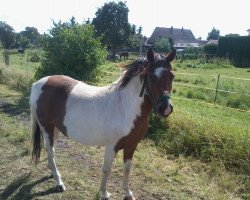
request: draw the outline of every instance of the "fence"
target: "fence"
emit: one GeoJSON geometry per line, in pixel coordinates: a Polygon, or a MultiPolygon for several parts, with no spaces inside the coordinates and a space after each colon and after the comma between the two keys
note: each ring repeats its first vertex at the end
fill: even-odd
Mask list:
{"type": "MultiPolygon", "coordinates": [[[[246,78],[232,77],[218,74],[216,75],[208,75],[215,78],[216,79],[214,87],[207,87],[205,86],[192,84],[179,82],[174,81],[174,85],[178,86],[195,88],[199,89],[203,89],[207,90],[214,91],[213,104],[217,104],[217,100],[220,92],[232,94],[235,94],[241,96],[246,96],[250,103],[250,79],[246,78]],[[230,79],[242,81],[249,81],[249,85],[248,82],[246,85],[248,85],[246,88],[247,93],[243,93],[239,91],[235,91],[231,90],[220,89],[220,85],[221,79],[230,79]]],[[[176,74],[178,78],[178,75],[198,76],[204,76],[204,74],[183,73],[178,73],[180,72],[176,73],[176,74]]],[[[249,104],[248,106],[250,106],[249,104]]]]}

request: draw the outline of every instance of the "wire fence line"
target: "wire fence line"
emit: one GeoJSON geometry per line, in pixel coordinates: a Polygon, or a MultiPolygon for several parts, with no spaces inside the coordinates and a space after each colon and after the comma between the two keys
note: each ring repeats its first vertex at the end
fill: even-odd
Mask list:
{"type": "MultiPolygon", "coordinates": [[[[219,87],[219,83],[221,79],[222,78],[238,80],[243,81],[249,81],[249,89],[250,87],[250,79],[246,78],[234,77],[221,75],[219,74],[215,75],[216,74],[212,75],[208,75],[212,77],[217,77],[216,83],[214,88],[191,84],[183,83],[175,81],[174,84],[177,85],[185,87],[189,87],[202,89],[215,91],[214,102],[215,105],[218,97],[218,93],[220,92],[234,94],[239,94],[245,96],[250,97],[250,94],[246,93],[244,93],[236,91],[227,90],[221,89],[219,87]]],[[[187,72],[180,73],[178,72],[175,74],[180,75],[198,76],[208,76],[203,74],[189,73],[185,73],[187,72]]]]}
{"type": "MultiPolygon", "coordinates": [[[[250,79],[245,78],[233,77],[228,76],[220,75],[220,77],[232,79],[241,80],[246,81],[250,81],[250,79]]],[[[175,73],[175,74],[186,75],[202,76],[204,76],[204,74],[189,73],[183,72],[184,73],[176,72],[175,73]]],[[[218,76],[218,74],[213,74],[215,75],[209,75],[212,76],[218,76]]]]}
{"type": "MultiPolygon", "coordinates": [[[[237,111],[250,113],[250,110],[237,109],[237,108],[230,107],[217,104],[216,106],[219,106],[220,107],[229,109],[237,111]]],[[[185,98],[181,97],[174,96],[172,97],[171,98],[183,100],[188,101],[194,101],[196,100],[194,99],[185,98]]],[[[216,105],[213,103],[208,102],[197,100],[196,101],[199,103],[206,104],[211,106],[215,106],[216,105]]]]}
{"type": "Polygon", "coordinates": [[[250,94],[241,94],[243,93],[227,90],[218,89],[214,88],[204,87],[195,85],[182,83],[176,82],[174,82],[175,85],[179,85],[189,87],[191,87],[203,89],[216,91],[217,90],[219,92],[223,92],[235,94],[240,94],[245,96],[249,96],[250,98],[250,94]]]}

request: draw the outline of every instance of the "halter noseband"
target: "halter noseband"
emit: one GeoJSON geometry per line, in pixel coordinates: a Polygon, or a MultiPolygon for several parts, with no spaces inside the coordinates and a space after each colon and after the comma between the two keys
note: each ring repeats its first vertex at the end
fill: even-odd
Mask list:
{"type": "Polygon", "coordinates": [[[148,83],[148,75],[145,75],[143,82],[143,83],[139,96],[142,97],[144,93],[145,90],[145,95],[147,95],[151,101],[152,104],[154,109],[155,109],[155,105],[158,104],[156,103],[162,100],[168,100],[170,99],[170,95],[168,94],[163,94],[158,97],[155,99],[149,90],[147,86],[149,85],[147,85],[148,83]]]}

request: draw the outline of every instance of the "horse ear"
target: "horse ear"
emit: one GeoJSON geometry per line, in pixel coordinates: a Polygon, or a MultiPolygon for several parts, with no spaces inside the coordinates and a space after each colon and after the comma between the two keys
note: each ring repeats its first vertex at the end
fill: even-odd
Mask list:
{"type": "Polygon", "coordinates": [[[147,58],[149,62],[153,62],[154,60],[154,52],[152,48],[149,48],[147,52],[147,58]]]}
{"type": "Polygon", "coordinates": [[[167,55],[166,60],[166,61],[171,62],[175,59],[176,55],[176,50],[174,49],[172,49],[170,53],[167,55]]]}

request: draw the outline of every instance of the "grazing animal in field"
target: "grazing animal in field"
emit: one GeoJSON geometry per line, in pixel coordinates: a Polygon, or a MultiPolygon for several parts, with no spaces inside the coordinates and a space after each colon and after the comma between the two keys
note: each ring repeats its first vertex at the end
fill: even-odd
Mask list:
{"type": "Polygon", "coordinates": [[[42,136],[44,137],[45,145],[48,156],[48,164],[52,172],[58,190],[63,192],[66,188],[57,169],[54,156],[55,153],[54,148],[55,140],[59,132],[70,138],[80,143],[88,145],[101,145],[105,146],[105,151],[103,169],[103,175],[100,188],[103,199],[109,199],[110,195],[106,189],[107,180],[111,170],[111,166],[116,155],[119,150],[123,150],[124,169],[123,186],[126,200],[135,199],[129,187],[128,181],[131,168],[133,154],[139,142],[145,135],[148,129],[149,115],[152,109],[161,117],[167,117],[172,113],[173,109],[170,98],[174,76],[170,62],[174,60],[176,53],[174,49],[167,55],[155,55],[152,49],[148,49],[147,58],[142,58],[135,61],[129,65],[128,69],[117,81],[110,85],[102,87],[97,87],[88,85],[82,82],[63,75],[56,75],[43,78],[33,84],[30,99],[32,127],[32,157],[36,162],[40,159],[40,155],[43,141],[42,136]]]}
{"type": "Polygon", "coordinates": [[[18,51],[19,54],[24,54],[24,49],[23,48],[19,48],[18,51]]]}
{"type": "Polygon", "coordinates": [[[124,59],[128,59],[129,53],[127,52],[122,52],[120,55],[120,60],[123,56],[124,59]]]}

